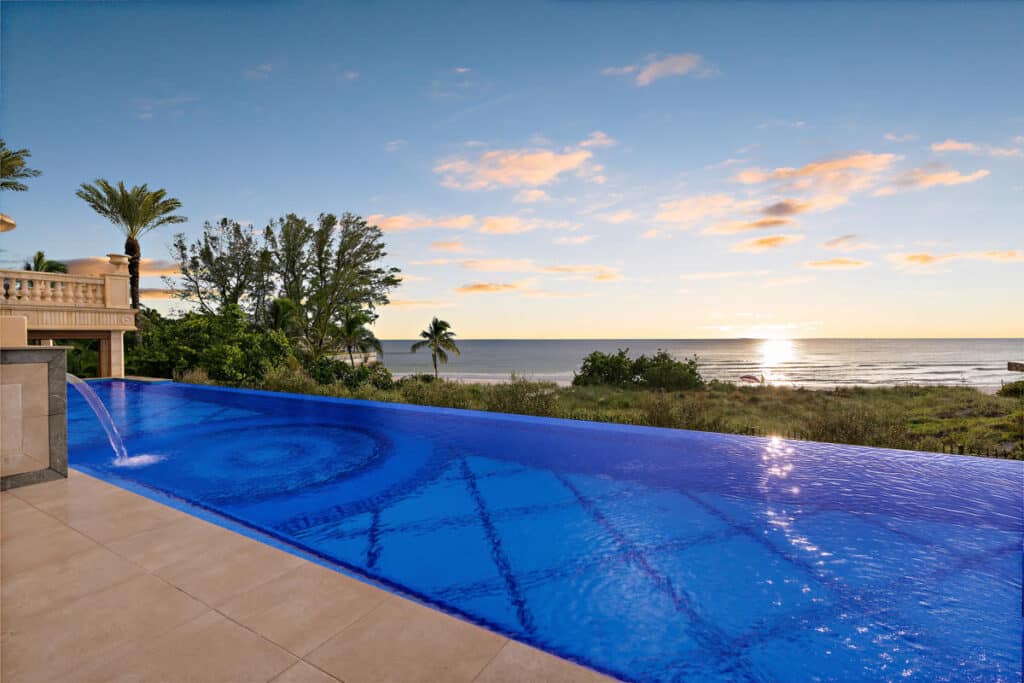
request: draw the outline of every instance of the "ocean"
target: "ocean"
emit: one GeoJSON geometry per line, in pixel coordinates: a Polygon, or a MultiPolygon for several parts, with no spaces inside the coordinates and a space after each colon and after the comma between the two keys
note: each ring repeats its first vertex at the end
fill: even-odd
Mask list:
{"type": "MultiPolygon", "coordinates": [[[[1024,361],[1024,339],[818,339],[630,340],[458,340],[461,356],[450,355],[449,364],[440,367],[443,377],[465,381],[490,382],[507,380],[513,372],[541,381],[569,384],[583,357],[592,351],[612,352],[627,347],[631,355],[651,354],[662,348],[678,358],[698,356],[703,377],[738,383],[743,375],[763,376],[768,384],[819,389],[854,386],[933,385],[966,385],[993,392],[1006,382],[1024,379],[1024,374],[1007,371],[1007,361],[1024,361]]],[[[383,340],[383,364],[397,375],[432,372],[429,349],[410,354],[411,340],[383,340]]]]}

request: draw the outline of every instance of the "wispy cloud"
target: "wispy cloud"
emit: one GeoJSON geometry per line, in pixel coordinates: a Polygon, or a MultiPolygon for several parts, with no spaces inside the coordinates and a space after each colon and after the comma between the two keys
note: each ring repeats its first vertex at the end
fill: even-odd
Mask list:
{"type": "Polygon", "coordinates": [[[850,252],[860,250],[874,249],[878,246],[867,242],[859,241],[857,234],[849,234],[831,239],[822,244],[822,248],[845,252],[850,252]]]}
{"type": "Polygon", "coordinates": [[[619,224],[636,220],[636,216],[634,212],[630,210],[621,210],[616,212],[602,214],[598,214],[597,218],[605,222],[615,224],[619,224]]]}
{"type": "Polygon", "coordinates": [[[828,270],[854,270],[866,267],[871,264],[869,262],[857,259],[845,257],[837,257],[829,259],[805,262],[804,266],[811,269],[828,270]]]}
{"type": "Polygon", "coordinates": [[[765,280],[763,284],[767,287],[781,287],[796,286],[815,281],[816,278],[812,276],[787,276],[789,277],[773,278],[765,280]]]}
{"type": "Polygon", "coordinates": [[[340,72],[337,76],[338,81],[349,82],[354,81],[359,79],[361,75],[359,71],[348,69],[340,72]]]}
{"type": "Polygon", "coordinates": [[[140,299],[149,300],[166,300],[178,297],[176,291],[170,288],[139,288],[139,295],[140,299]]]}
{"type": "Polygon", "coordinates": [[[756,127],[759,129],[776,128],[803,128],[807,125],[805,121],[801,120],[775,119],[759,123],[756,127]]]}
{"type": "Polygon", "coordinates": [[[696,223],[709,218],[719,218],[735,212],[749,210],[757,205],[756,200],[738,200],[733,195],[724,193],[709,195],[700,195],[678,200],[664,202],[659,205],[660,210],[655,216],[655,221],[665,223],[671,223],[684,228],[692,227],[696,223]]]}
{"type": "Polygon", "coordinates": [[[407,141],[403,139],[395,139],[387,142],[384,146],[385,151],[391,153],[396,152],[406,146],[407,141]]]}
{"type": "Polygon", "coordinates": [[[588,138],[579,143],[579,147],[584,148],[594,148],[607,147],[615,145],[616,141],[602,131],[594,131],[588,138]]]}
{"type": "MultiPolygon", "coordinates": [[[[64,260],[60,261],[67,266],[69,275],[98,275],[116,272],[114,268],[106,257],[93,256],[64,260]]],[[[140,277],[163,276],[171,276],[178,275],[180,271],[177,263],[172,261],[147,258],[142,258],[140,262],[140,277]]]]}
{"type": "Polygon", "coordinates": [[[982,154],[996,158],[1019,157],[1024,156],[1024,151],[1021,147],[1022,143],[1015,137],[1013,141],[1014,146],[1002,147],[989,144],[982,144],[956,140],[951,138],[940,142],[932,143],[930,149],[934,152],[942,153],[949,152],[962,152],[974,154],[982,154]]]}
{"type": "Polygon", "coordinates": [[[277,70],[276,65],[269,63],[263,63],[247,69],[242,72],[242,77],[247,80],[262,80],[266,79],[277,70]]]}
{"type": "Polygon", "coordinates": [[[803,240],[805,236],[798,234],[780,234],[750,239],[732,245],[731,251],[736,252],[746,252],[757,253],[777,249],[803,240]]]}
{"type": "Polygon", "coordinates": [[[179,116],[184,113],[184,106],[200,100],[195,96],[176,96],[163,98],[141,98],[137,100],[139,120],[147,121],[164,115],[173,116],[179,116]]]}
{"type": "Polygon", "coordinates": [[[576,246],[584,244],[592,240],[594,235],[574,235],[572,236],[564,236],[556,238],[553,243],[557,245],[568,246],[576,246]]]}
{"type": "Polygon", "coordinates": [[[761,276],[769,274],[772,271],[764,270],[753,271],[745,270],[740,270],[736,271],[716,271],[680,274],[680,279],[691,281],[714,280],[742,278],[748,278],[754,276],[761,276]]]}
{"type": "Polygon", "coordinates": [[[811,209],[813,205],[811,202],[796,200],[798,199],[785,199],[780,201],[770,204],[761,209],[761,213],[767,216],[779,217],[792,216],[805,212],[811,209]]]}
{"type": "Polygon", "coordinates": [[[388,216],[381,214],[373,214],[367,217],[367,222],[376,225],[384,232],[394,232],[430,228],[465,229],[473,227],[476,221],[473,215],[446,216],[440,217],[429,217],[417,215],[400,215],[388,216]]]}
{"type": "Polygon", "coordinates": [[[475,157],[462,156],[449,158],[438,162],[433,169],[435,174],[441,176],[441,184],[449,188],[463,190],[483,190],[501,187],[538,187],[552,182],[564,173],[573,172],[596,182],[603,182],[599,167],[589,168],[588,163],[594,154],[583,145],[592,147],[606,146],[604,133],[596,132],[576,146],[567,147],[561,151],[537,148],[503,149],[486,151],[475,157]]]}
{"type": "Polygon", "coordinates": [[[691,53],[681,54],[672,54],[660,57],[652,54],[644,64],[634,64],[615,67],[607,67],[600,72],[605,76],[619,76],[636,74],[634,81],[638,87],[647,87],[652,83],[663,78],[692,75],[703,78],[717,75],[718,71],[715,67],[707,65],[702,55],[691,53]]]}
{"type": "Polygon", "coordinates": [[[891,132],[888,132],[883,135],[883,139],[888,142],[899,143],[909,142],[917,139],[917,136],[912,134],[903,134],[891,132]]]}
{"type": "Polygon", "coordinates": [[[965,174],[955,170],[933,165],[925,168],[916,168],[906,172],[887,185],[874,192],[874,196],[889,196],[899,192],[919,190],[937,186],[952,186],[976,182],[990,175],[990,171],[986,169],[980,169],[971,173],[965,174]]]}
{"type": "Polygon", "coordinates": [[[484,218],[481,225],[480,232],[491,234],[519,234],[529,232],[535,230],[540,227],[540,223],[536,220],[526,219],[516,216],[489,216],[484,218]]]}
{"type": "Polygon", "coordinates": [[[1024,262],[1024,252],[1014,249],[1009,250],[995,250],[936,254],[928,252],[904,253],[894,253],[887,256],[888,260],[899,267],[918,272],[935,272],[934,268],[943,264],[959,260],[977,260],[1003,264],[1024,262]]]}
{"type": "Polygon", "coordinates": [[[513,200],[519,203],[535,203],[549,201],[550,197],[546,191],[535,189],[525,189],[517,193],[513,200]]]}
{"type": "Polygon", "coordinates": [[[702,234],[707,234],[711,235],[720,234],[736,234],[774,228],[792,224],[793,220],[785,218],[764,218],[751,221],[729,221],[716,224],[706,229],[702,230],[702,234]]]}
{"type": "Polygon", "coordinates": [[[486,282],[476,282],[463,285],[455,289],[456,293],[461,294],[498,293],[517,290],[522,288],[522,284],[514,283],[486,282]]]}
{"type": "Polygon", "coordinates": [[[430,244],[430,249],[434,251],[455,252],[462,252],[466,251],[464,243],[460,240],[455,240],[451,241],[435,241],[430,244]]]}

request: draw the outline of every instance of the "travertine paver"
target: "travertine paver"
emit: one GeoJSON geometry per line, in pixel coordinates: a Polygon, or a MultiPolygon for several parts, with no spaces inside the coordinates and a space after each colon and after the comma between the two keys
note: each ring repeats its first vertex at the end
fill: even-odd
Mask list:
{"type": "Polygon", "coordinates": [[[276,683],[361,683],[373,681],[559,681],[585,683],[610,680],[601,675],[186,514],[73,471],[68,479],[0,493],[0,678],[3,682],[64,680],[173,681],[272,681],[276,683]]]}

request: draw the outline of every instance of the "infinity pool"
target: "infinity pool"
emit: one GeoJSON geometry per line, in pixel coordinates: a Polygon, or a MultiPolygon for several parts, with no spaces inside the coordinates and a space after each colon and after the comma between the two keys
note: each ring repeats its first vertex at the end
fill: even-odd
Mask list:
{"type": "Polygon", "coordinates": [[[162,457],[152,465],[115,467],[111,449],[86,403],[69,388],[69,447],[73,468],[237,525],[496,631],[626,680],[1020,680],[1022,655],[1022,542],[1024,538],[1024,463],[1018,462],[308,397],[186,385],[109,381],[91,383],[122,430],[129,453],[162,457]]]}

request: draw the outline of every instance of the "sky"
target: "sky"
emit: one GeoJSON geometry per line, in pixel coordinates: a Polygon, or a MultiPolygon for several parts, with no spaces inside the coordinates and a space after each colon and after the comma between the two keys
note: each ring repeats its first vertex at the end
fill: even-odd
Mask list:
{"type": "Polygon", "coordinates": [[[120,234],[73,195],[79,184],[99,177],[162,188],[181,200],[188,223],[159,229],[143,238],[145,304],[167,311],[182,308],[160,292],[174,231],[197,237],[204,223],[224,216],[262,228],[273,216],[353,211],[384,229],[391,264],[401,268],[405,278],[374,327],[381,339],[411,339],[437,314],[463,338],[977,337],[1024,337],[1024,46],[1024,3],[749,3],[667,2],[351,3],[262,0],[254,2],[0,2],[0,134],[12,148],[29,147],[42,174],[26,192],[0,194],[0,209],[19,223],[0,237],[2,267],[11,267],[39,249],[82,270],[95,269],[96,257],[124,248],[120,234]]]}

